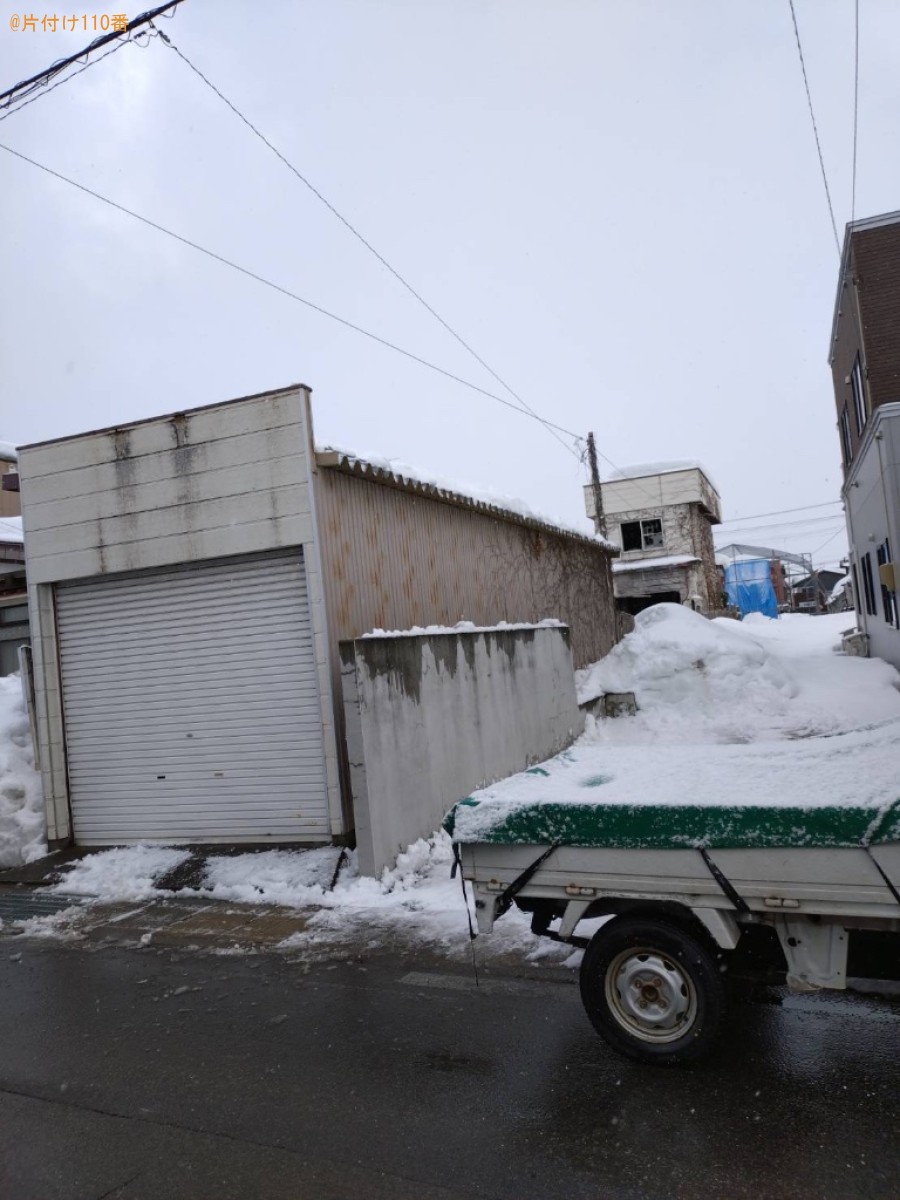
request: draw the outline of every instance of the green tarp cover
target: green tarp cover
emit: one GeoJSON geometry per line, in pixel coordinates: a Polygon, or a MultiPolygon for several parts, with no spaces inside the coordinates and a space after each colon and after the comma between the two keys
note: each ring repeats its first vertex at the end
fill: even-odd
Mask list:
{"type": "Polygon", "coordinates": [[[444,828],[456,842],[519,845],[543,845],[555,842],[563,845],[625,849],[843,847],[900,842],[900,799],[880,809],[860,806],[742,806],[569,803],[552,802],[511,805],[469,798],[460,801],[445,817],[444,828]]]}

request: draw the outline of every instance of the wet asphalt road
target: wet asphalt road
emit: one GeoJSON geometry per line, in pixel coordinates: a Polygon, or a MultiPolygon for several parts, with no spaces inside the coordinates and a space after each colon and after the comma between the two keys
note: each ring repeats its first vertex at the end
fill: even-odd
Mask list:
{"type": "Polygon", "coordinates": [[[474,1196],[550,1200],[641,1198],[900,1198],[900,1091],[898,1087],[899,1003],[836,995],[739,1005],[717,1056],[688,1070],[645,1068],[618,1058],[591,1032],[572,983],[494,977],[476,992],[466,976],[434,963],[384,957],[311,967],[270,956],[232,958],[114,949],[93,952],[21,940],[0,944],[0,1196],[5,1200],[170,1200],[386,1198],[432,1200],[474,1196]]]}

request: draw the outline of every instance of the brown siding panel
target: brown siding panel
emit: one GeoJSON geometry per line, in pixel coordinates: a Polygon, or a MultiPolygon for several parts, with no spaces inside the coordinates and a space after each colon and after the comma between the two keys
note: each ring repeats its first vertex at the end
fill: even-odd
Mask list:
{"type": "Polygon", "coordinates": [[[569,624],[575,666],[580,667],[605,655],[615,642],[616,632],[609,553],[599,545],[552,533],[354,476],[334,468],[320,467],[315,477],[320,538],[332,642],[353,639],[374,628],[401,629],[469,620],[486,626],[500,622],[534,622],[550,616],[569,624]]]}

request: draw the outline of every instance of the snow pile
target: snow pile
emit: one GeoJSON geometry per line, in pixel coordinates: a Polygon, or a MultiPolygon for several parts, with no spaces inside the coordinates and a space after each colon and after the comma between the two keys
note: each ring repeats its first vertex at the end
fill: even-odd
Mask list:
{"type": "Polygon", "coordinates": [[[19,675],[0,677],[0,867],[10,867],[39,858],[47,852],[45,840],[45,814],[39,773],[35,770],[30,729],[19,675]]]}
{"type": "Polygon", "coordinates": [[[546,618],[536,623],[510,623],[503,621],[491,626],[478,626],[470,621],[460,621],[454,626],[431,625],[426,627],[414,626],[406,630],[385,630],[377,628],[362,635],[362,638],[395,638],[411,636],[445,635],[463,633],[486,633],[531,630],[542,628],[565,628],[564,623],[556,618],[546,618]]]}
{"type": "Polygon", "coordinates": [[[203,893],[215,899],[254,903],[267,903],[295,907],[321,902],[338,868],[340,850],[330,846],[308,851],[275,850],[212,858],[207,861],[203,893]]]}
{"type": "Polygon", "coordinates": [[[589,540],[597,541],[611,549],[619,550],[617,546],[586,528],[574,525],[562,519],[544,515],[534,510],[523,500],[505,495],[494,490],[441,477],[425,469],[375,454],[362,453],[345,447],[332,445],[323,447],[316,446],[317,453],[335,453],[350,466],[358,465],[364,469],[368,467],[387,473],[403,483],[413,482],[434,488],[449,495],[479,502],[589,540]]]}
{"type": "Polygon", "coordinates": [[[635,692],[639,714],[593,725],[589,735],[610,744],[744,742],[838,734],[900,717],[900,674],[885,662],[834,654],[848,621],[844,613],[815,617],[791,613],[775,620],[754,613],[741,622],[725,618],[712,621],[680,605],[660,604],[637,615],[634,630],[603,659],[577,673],[576,682],[581,704],[605,692],[635,692]]]}
{"type": "Polygon", "coordinates": [[[122,848],[115,848],[87,856],[71,865],[62,881],[50,890],[66,894],[89,896],[111,901],[137,901],[171,893],[161,891],[156,885],[158,880],[190,857],[190,850],[148,845],[138,845],[122,848]]]}

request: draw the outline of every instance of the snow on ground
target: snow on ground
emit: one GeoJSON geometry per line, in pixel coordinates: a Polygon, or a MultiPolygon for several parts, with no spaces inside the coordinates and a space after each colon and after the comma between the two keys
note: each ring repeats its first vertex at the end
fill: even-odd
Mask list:
{"type": "Polygon", "coordinates": [[[841,632],[854,625],[853,614],[805,615],[789,613],[774,620],[755,613],[741,621],[724,618],[712,621],[678,604],[659,604],[637,615],[634,629],[605,658],[575,674],[580,703],[606,692],[634,692],[640,712],[635,717],[599,722],[592,729],[592,740],[610,745],[735,743],[802,738],[846,732],[900,718],[900,673],[881,660],[839,655],[841,632]]]}
{"type": "MultiPolygon", "coordinates": [[[[900,752],[900,674],[885,663],[838,654],[841,632],[853,624],[853,614],[710,621],[678,605],[659,605],[638,616],[635,630],[602,661],[577,674],[580,696],[633,689],[642,710],[634,716],[589,723],[590,728],[574,747],[545,766],[549,774],[517,776],[488,791],[523,798],[590,800],[716,803],[838,802],[877,803],[883,793],[895,798],[900,752]]],[[[310,851],[278,849],[208,859],[200,887],[181,896],[301,909],[308,922],[281,948],[302,954],[392,938],[442,947],[455,958],[468,953],[468,928],[460,881],[450,879],[452,849],[447,835],[439,833],[413,844],[379,880],[359,876],[353,852],[346,854],[338,872],[339,851],[332,846],[310,851]]],[[[137,846],[100,852],[75,863],[55,890],[111,901],[173,894],[157,887],[162,876],[187,858],[187,849],[137,846]]],[[[525,915],[512,910],[487,939],[479,939],[480,951],[575,962],[568,948],[534,938],[525,915]]]]}
{"type": "Polygon", "coordinates": [[[156,886],[157,880],[190,857],[190,850],[156,846],[138,845],[129,847],[115,848],[89,855],[71,865],[61,882],[50,889],[68,894],[88,896],[118,901],[138,901],[169,893],[163,893],[156,886]]]}
{"type": "Polygon", "coordinates": [[[39,774],[34,768],[30,729],[19,675],[0,677],[0,868],[10,867],[34,860],[46,853],[44,808],[39,774]]]}
{"type": "MultiPolygon", "coordinates": [[[[202,886],[173,893],[157,887],[162,876],[189,857],[189,850],[143,845],[101,851],[75,862],[51,890],[59,894],[85,896],[101,903],[179,896],[265,906],[276,905],[305,911],[308,917],[306,929],[283,942],[281,948],[295,953],[393,938],[410,944],[426,943],[458,956],[468,952],[469,932],[460,880],[449,878],[453,857],[450,838],[442,831],[411,845],[379,880],[358,875],[355,852],[345,852],[338,871],[340,850],[331,846],[310,850],[274,850],[208,858],[202,886]]],[[[571,949],[536,938],[524,913],[510,913],[490,941],[491,952],[524,952],[530,960],[549,959],[563,961],[571,956],[571,949]]],[[[65,922],[58,922],[50,929],[65,929],[65,922]]]]}

